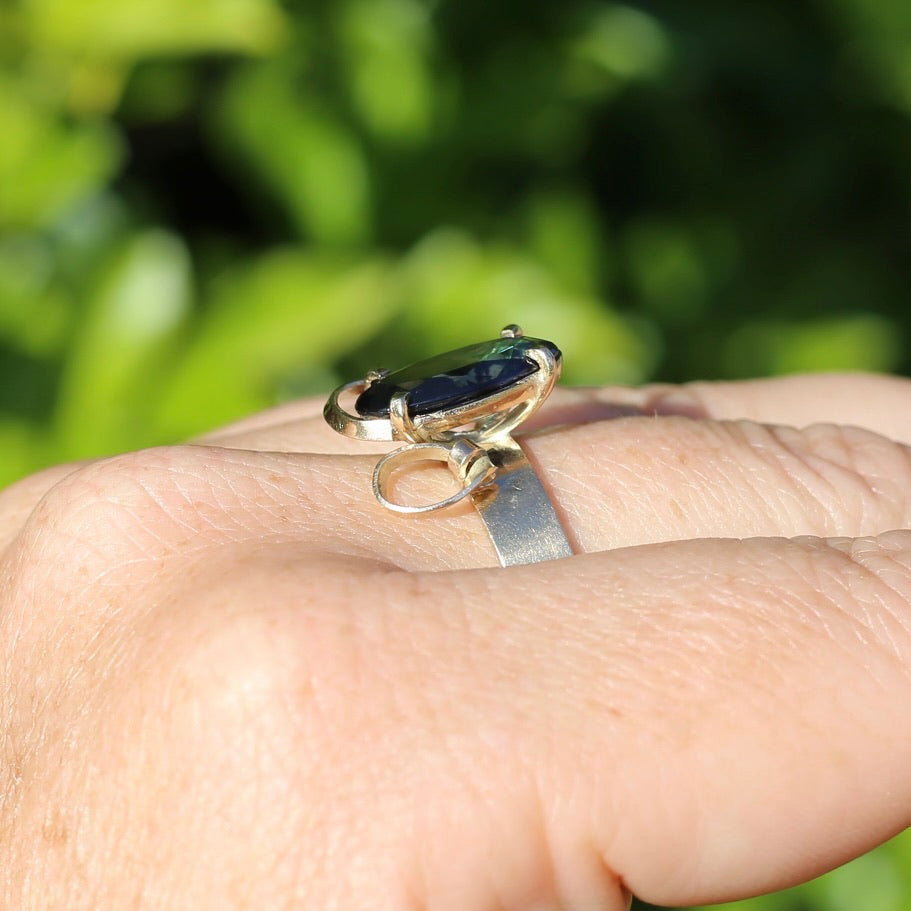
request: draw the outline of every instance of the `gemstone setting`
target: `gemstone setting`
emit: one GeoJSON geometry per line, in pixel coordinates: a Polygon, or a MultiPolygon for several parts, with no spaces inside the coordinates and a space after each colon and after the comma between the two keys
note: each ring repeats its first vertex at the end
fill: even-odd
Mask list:
{"type": "Polygon", "coordinates": [[[367,418],[389,418],[391,400],[399,393],[406,393],[408,412],[415,417],[464,406],[516,386],[539,370],[538,363],[526,355],[530,349],[547,349],[559,364],[562,354],[551,341],[526,337],[502,337],[462,348],[408,366],[380,377],[368,385],[355,401],[355,409],[360,416],[367,418]]]}

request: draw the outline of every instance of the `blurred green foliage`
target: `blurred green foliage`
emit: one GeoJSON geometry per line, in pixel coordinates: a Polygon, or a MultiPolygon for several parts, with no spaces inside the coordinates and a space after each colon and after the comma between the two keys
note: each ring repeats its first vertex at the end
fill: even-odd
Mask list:
{"type": "Polygon", "coordinates": [[[489,335],[514,320],[563,346],[569,383],[729,377],[831,367],[907,371],[908,202],[911,197],[911,19],[903,0],[825,0],[787,10],[772,2],[687,4],[665,0],[637,5],[591,0],[482,4],[474,0],[319,0],[303,5],[263,0],[17,0],[0,11],[0,484],[48,462],[179,438],[292,395],[318,391],[378,364],[393,364],[489,335]]]}
{"type": "MultiPolygon", "coordinates": [[[[6,0],[0,17],[0,485],[47,463],[177,439],[294,395],[325,391],[340,380],[490,336],[511,321],[560,343],[568,382],[627,382],[749,376],[809,369],[911,370],[906,344],[911,328],[911,7],[906,0],[816,0],[810,3],[569,0],[310,0],[6,0]]],[[[911,842],[907,837],[807,887],[737,907],[782,911],[911,908],[911,842]]]]}

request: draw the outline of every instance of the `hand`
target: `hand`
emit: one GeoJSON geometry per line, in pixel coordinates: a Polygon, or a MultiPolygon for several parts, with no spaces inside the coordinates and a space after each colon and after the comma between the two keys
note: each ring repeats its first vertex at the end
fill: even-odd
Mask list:
{"type": "MultiPolygon", "coordinates": [[[[624,908],[631,891],[657,903],[707,903],[772,890],[809,878],[879,843],[911,822],[909,691],[911,687],[911,478],[911,383],[879,377],[820,376],[741,384],[568,391],[555,395],[524,442],[583,556],[502,570],[472,508],[418,518],[385,514],[373,500],[369,482],[376,455],[325,428],[316,402],[296,404],[251,419],[192,445],[163,448],[42,472],[0,495],[0,641],[3,645],[0,906],[19,909],[266,908],[457,911],[624,908]]],[[[403,482],[404,495],[436,497],[446,473],[430,468],[403,482]]]]}

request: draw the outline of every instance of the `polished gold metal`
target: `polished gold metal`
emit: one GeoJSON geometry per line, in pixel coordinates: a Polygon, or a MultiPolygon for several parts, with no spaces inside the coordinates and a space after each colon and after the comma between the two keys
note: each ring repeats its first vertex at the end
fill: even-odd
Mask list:
{"type": "Polygon", "coordinates": [[[486,450],[465,440],[461,440],[451,444],[421,443],[409,444],[384,456],[375,467],[373,481],[373,490],[378,501],[389,510],[404,514],[418,514],[431,512],[454,505],[473,493],[480,487],[491,482],[496,470],[486,450]],[[410,505],[397,502],[388,496],[389,481],[392,474],[406,465],[422,461],[439,461],[447,464],[452,472],[463,485],[458,492],[447,498],[433,503],[421,505],[410,505]]]}
{"type": "MultiPolygon", "coordinates": [[[[366,441],[402,441],[408,444],[382,457],[374,470],[373,489],[377,501],[387,509],[400,514],[424,514],[444,509],[470,497],[486,527],[503,566],[555,559],[572,555],[572,550],[553,505],[520,445],[509,434],[541,406],[559,377],[561,362],[548,347],[526,349],[524,355],[538,364],[536,371],[513,386],[477,400],[428,414],[411,415],[406,392],[395,393],[390,402],[389,418],[362,417],[348,411],[338,400],[356,397],[390,372],[386,370],[372,370],[364,380],[344,384],[333,392],[324,409],[325,419],[338,433],[366,441]],[[429,504],[404,504],[392,498],[390,490],[393,473],[419,461],[439,461],[445,463],[462,486],[454,495],[429,504]]],[[[511,323],[501,331],[501,338],[522,338],[522,328],[511,323]]]]}
{"type": "Polygon", "coordinates": [[[367,379],[345,384],[332,393],[324,409],[324,417],[332,428],[343,435],[366,441],[384,441],[429,442],[486,436],[496,433],[510,432],[537,410],[549,394],[560,375],[560,365],[548,348],[526,350],[526,356],[536,361],[540,368],[515,386],[469,403],[425,415],[410,416],[407,406],[407,394],[398,394],[390,404],[390,418],[365,418],[347,411],[339,401],[342,396],[355,398],[367,389],[371,382],[386,375],[388,371],[372,373],[367,379]]]}

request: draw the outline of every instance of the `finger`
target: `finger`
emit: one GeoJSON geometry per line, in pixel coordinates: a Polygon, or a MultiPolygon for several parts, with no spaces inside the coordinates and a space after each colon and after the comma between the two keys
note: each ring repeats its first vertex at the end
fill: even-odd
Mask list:
{"type": "MultiPolygon", "coordinates": [[[[373,443],[367,444],[345,438],[331,430],[322,417],[323,399],[304,399],[279,406],[245,418],[198,438],[197,443],[208,445],[230,445],[242,449],[279,450],[291,452],[314,452],[363,454],[367,452],[384,452],[393,448],[392,444],[373,443]]],[[[67,463],[40,471],[0,490],[0,555],[20,531],[25,521],[41,500],[57,483],[74,471],[97,460],[85,460],[67,463]]]]}
{"type": "Polygon", "coordinates": [[[259,549],[254,560],[223,561],[197,583],[211,614],[227,618],[262,613],[285,661],[261,657],[228,692],[268,693],[294,713],[281,728],[292,733],[283,764],[295,770],[289,801],[305,807],[307,844],[340,846],[319,854],[318,873],[304,884],[311,905],[385,909],[495,907],[513,911],[552,907],[620,909],[625,886],[649,901],[676,905],[731,899],[787,886],[815,875],[875,845],[911,822],[908,692],[911,532],[872,540],[772,540],[680,542],[505,570],[415,575],[349,562],[321,582],[319,597],[313,598],[314,567],[279,549],[259,549]],[[289,663],[305,682],[285,679],[289,663]]]}
{"type": "MultiPolygon", "coordinates": [[[[904,442],[911,442],[911,381],[904,378],[862,373],[832,374],[823,373],[734,382],[696,382],[679,385],[656,384],[639,387],[612,386],[579,388],[557,387],[539,412],[523,426],[527,430],[563,424],[578,424],[629,416],[685,416],[698,419],[741,420],[801,427],[817,423],[837,423],[858,426],[904,442]]],[[[331,431],[321,418],[323,399],[309,399],[291,403],[212,432],[199,440],[204,443],[241,448],[326,452],[365,452],[364,443],[355,443],[331,431]]],[[[382,444],[372,444],[377,451],[386,451],[382,444]]]]}
{"type": "MultiPolygon", "coordinates": [[[[701,414],[719,420],[745,419],[762,423],[783,424],[802,427],[818,423],[835,423],[855,425],[904,442],[911,442],[911,381],[905,378],[859,373],[821,373],[737,382],[697,382],[676,386],[645,386],[639,405],[645,412],[701,414]]],[[[608,390],[601,394],[610,399],[612,393],[608,390]]]]}
{"type": "MultiPolygon", "coordinates": [[[[870,535],[911,525],[911,455],[907,447],[861,429],[822,425],[802,431],[740,422],[722,423],[675,418],[629,418],[543,432],[525,439],[525,446],[562,519],[577,553],[691,538],[816,535],[828,537],[870,535]]],[[[373,497],[371,479],[376,457],[262,452],[197,446],[158,449],[94,463],[69,475],[46,495],[21,532],[27,547],[36,545],[46,527],[66,528],[65,540],[91,542],[99,560],[147,558],[156,560],[192,547],[295,541],[319,551],[379,559],[411,570],[434,570],[496,565],[496,554],[477,513],[468,503],[440,512],[406,517],[385,511],[373,497]]],[[[429,466],[404,473],[394,489],[395,498],[412,504],[439,501],[456,485],[446,468],[429,466]]]]}
{"type": "MultiPolygon", "coordinates": [[[[505,570],[413,575],[350,559],[322,578],[298,548],[261,546],[238,560],[224,547],[219,561],[198,563],[193,598],[150,592],[154,576],[138,574],[144,607],[134,612],[110,575],[103,576],[101,602],[114,601],[105,618],[147,630],[149,610],[169,616],[197,615],[203,598],[205,623],[193,638],[198,673],[212,660],[213,619],[230,629],[231,651],[215,636],[218,671],[204,706],[275,702],[293,712],[288,725],[265,725],[272,740],[256,744],[239,735],[226,754],[239,747],[253,768],[282,766],[290,818],[305,818],[309,844],[323,846],[314,883],[297,881],[316,907],[343,893],[342,907],[454,909],[495,905],[508,911],[542,907],[621,908],[624,885],[650,901],[678,904],[723,900],[791,885],[859,853],[911,823],[908,696],[911,653],[911,532],[862,541],[774,540],[678,542],[505,570]]],[[[130,681],[138,667],[154,681],[138,633],[127,637],[137,661],[106,658],[104,650],[123,646],[98,634],[99,617],[71,586],[64,596],[81,609],[53,628],[72,642],[76,623],[87,623],[105,675],[113,664],[130,681]]],[[[246,790],[240,803],[232,791],[219,806],[230,819],[254,818],[256,846],[264,846],[262,812],[246,790]]],[[[209,718],[190,699],[157,716],[186,715],[204,728],[209,718]]],[[[154,654],[174,656],[174,636],[160,632],[154,654]]],[[[262,783],[274,808],[279,789],[262,783]]],[[[12,624],[34,637],[36,623],[12,624]]],[[[69,562],[72,580],[86,570],[69,562]]],[[[296,842],[292,861],[307,855],[296,842]]]]}
{"type": "MultiPolygon", "coordinates": [[[[555,390],[551,399],[525,426],[526,430],[564,424],[579,424],[632,415],[686,415],[694,418],[739,419],[802,426],[819,422],[850,423],[902,441],[911,441],[911,382],[905,379],[867,374],[822,374],[732,383],[692,383],[681,386],[617,387],[555,390]]],[[[200,443],[244,449],[347,454],[383,453],[395,445],[350,440],[332,431],[321,417],[323,400],[313,398],[290,403],[250,417],[200,438],[200,443]]],[[[0,552],[18,530],[23,520],[49,488],[72,469],[64,466],[38,474],[0,493],[0,552]]],[[[770,527],[754,533],[779,533],[770,527]]]]}
{"type": "Polygon", "coordinates": [[[904,442],[911,442],[911,381],[905,378],[863,373],[819,373],[732,382],[694,382],[682,384],[653,384],[640,387],[595,387],[573,390],[546,415],[550,423],[557,423],[562,417],[567,424],[634,414],[659,416],[680,415],[698,419],[739,420],[804,427],[821,423],[834,423],[858,426],[904,442]]]}
{"type": "Polygon", "coordinates": [[[36,505],[49,489],[86,463],[80,462],[60,465],[45,469],[16,482],[0,492],[0,556],[19,532],[36,505]]]}
{"type": "Polygon", "coordinates": [[[906,446],[860,428],[816,424],[803,430],[745,422],[694,421],[684,418],[630,418],[545,433],[527,440],[532,457],[554,489],[554,496],[582,552],[639,544],[702,537],[796,536],[806,534],[823,536],[876,534],[911,524],[911,502],[907,493],[911,479],[911,453],[906,446]]]}
{"type": "MultiPolygon", "coordinates": [[[[588,553],[618,547],[704,537],[871,535],[911,525],[911,455],[907,447],[862,429],[822,425],[800,430],[741,422],[720,423],[679,418],[630,418],[544,432],[524,438],[525,449],[548,490],[577,553],[588,553]]],[[[407,517],[385,514],[363,498],[370,482],[372,459],[345,462],[354,474],[344,485],[338,514],[356,514],[361,539],[380,534],[381,556],[415,568],[451,568],[492,563],[495,557],[478,518],[470,511],[407,517]]],[[[444,469],[429,469],[404,475],[394,494],[403,503],[437,502],[450,492],[452,482],[444,469]]]]}
{"type": "MultiPolygon", "coordinates": [[[[408,742],[408,780],[392,783],[403,791],[416,780],[435,782],[416,796],[408,817],[429,894],[455,894],[460,881],[494,880],[502,907],[608,907],[599,898],[621,882],[647,901],[672,905],[724,901],[786,887],[815,876],[878,844],[911,823],[911,717],[905,708],[911,691],[911,533],[857,541],[771,540],[682,542],[513,569],[419,578],[387,576],[375,586],[367,638],[396,629],[364,651],[366,671],[355,689],[340,692],[338,711],[395,679],[401,717],[385,727],[385,745],[408,742]],[[420,694],[417,722],[405,693],[420,694]],[[538,887],[541,905],[520,902],[538,887]]],[[[346,726],[338,734],[353,755],[368,754],[363,733],[346,726]]]]}

